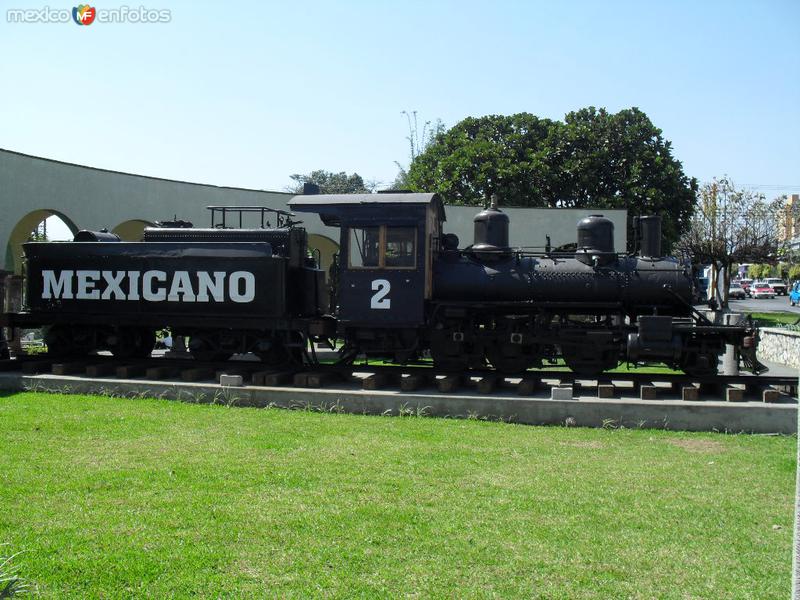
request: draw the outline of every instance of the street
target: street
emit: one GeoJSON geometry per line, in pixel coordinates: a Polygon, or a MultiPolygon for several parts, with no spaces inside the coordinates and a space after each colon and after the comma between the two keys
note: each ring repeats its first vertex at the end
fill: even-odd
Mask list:
{"type": "Polygon", "coordinates": [[[745,300],[730,300],[730,308],[735,311],[748,313],[753,312],[787,312],[796,313],[800,318],[800,306],[792,307],[787,296],[777,296],[772,299],[755,299],[749,298],[745,300]]]}

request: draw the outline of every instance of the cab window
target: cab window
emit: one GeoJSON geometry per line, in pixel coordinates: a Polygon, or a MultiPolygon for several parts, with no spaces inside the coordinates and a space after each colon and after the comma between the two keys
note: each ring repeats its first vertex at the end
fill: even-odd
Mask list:
{"type": "Polygon", "coordinates": [[[349,229],[349,266],[353,268],[412,269],[416,267],[417,240],[417,231],[415,227],[398,227],[382,225],[378,227],[353,227],[349,229]]]}
{"type": "Polygon", "coordinates": [[[385,268],[411,268],[415,267],[416,252],[416,229],[413,227],[386,227],[385,268]]]}
{"type": "Polygon", "coordinates": [[[354,268],[375,268],[379,266],[380,227],[366,227],[362,228],[350,228],[349,248],[350,266],[354,268]]]}

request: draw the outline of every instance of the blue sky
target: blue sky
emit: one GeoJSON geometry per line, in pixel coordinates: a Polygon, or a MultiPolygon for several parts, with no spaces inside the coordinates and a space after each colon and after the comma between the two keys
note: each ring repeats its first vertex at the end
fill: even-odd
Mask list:
{"type": "MultiPolygon", "coordinates": [[[[141,2],[145,7],[171,9],[169,24],[12,24],[5,21],[7,8],[72,8],[72,4],[7,0],[0,15],[0,82],[0,147],[66,161],[141,174],[224,185],[283,190],[290,183],[289,174],[317,169],[356,171],[365,178],[391,183],[397,171],[394,161],[408,162],[407,126],[401,110],[417,110],[422,120],[440,118],[449,126],[468,116],[526,111],[553,119],[590,104],[616,110],[637,105],[663,130],[688,174],[702,181],[728,173],[739,184],[757,185],[769,196],[800,190],[800,1],[727,2],[344,2],[141,2]]],[[[94,4],[98,8],[115,8],[118,4],[94,4]]]]}

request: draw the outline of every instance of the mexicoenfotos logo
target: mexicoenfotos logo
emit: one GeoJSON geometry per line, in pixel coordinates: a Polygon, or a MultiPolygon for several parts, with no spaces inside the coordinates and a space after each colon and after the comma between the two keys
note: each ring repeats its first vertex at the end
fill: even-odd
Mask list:
{"type": "Polygon", "coordinates": [[[72,8],[72,15],[75,23],[79,25],[90,25],[94,22],[96,15],[96,9],[88,5],[81,5],[72,8]]]}
{"type": "Polygon", "coordinates": [[[170,9],[148,8],[144,6],[132,7],[125,5],[114,8],[96,8],[88,4],[81,4],[72,8],[71,12],[65,8],[52,8],[48,5],[38,9],[6,9],[6,22],[11,23],[18,23],[27,24],[31,23],[52,24],[73,22],[80,26],[88,26],[95,22],[102,24],[110,23],[131,24],[146,24],[167,23],[171,22],[172,17],[170,9]]]}

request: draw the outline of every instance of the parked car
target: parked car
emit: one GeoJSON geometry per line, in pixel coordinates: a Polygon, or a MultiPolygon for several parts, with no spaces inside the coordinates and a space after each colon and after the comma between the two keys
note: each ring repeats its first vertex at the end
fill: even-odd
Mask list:
{"type": "Polygon", "coordinates": [[[787,295],[787,287],[785,283],[782,279],[778,278],[769,278],[765,280],[765,283],[771,287],[775,293],[775,295],[787,295]]]}
{"type": "Polygon", "coordinates": [[[764,283],[756,283],[751,286],[750,293],[751,297],[755,299],[764,298],[771,299],[775,297],[775,292],[768,284],[764,283]]]}
{"type": "Polygon", "coordinates": [[[739,299],[744,300],[746,297],[746,293],[742,286],[738,283],[734,282],[730,284],[728,295],[729,295],[729,299],[739,299]]]}
{"type": "Polygon", "coordinates": [[[738,283],[739,283],[742,288],[745,292],[748,297],[750,294],[750,289],[752,285],[753,281],[752,279],[740,279],[738,283]]]}
{"type": "Polygon", "coordinates": [[[800,304],[800,281],[796,281],[793,285],[789,294],[789,299],[791,306],[796,306],[794,305],[800,304]]]}

